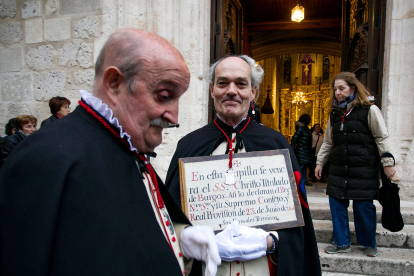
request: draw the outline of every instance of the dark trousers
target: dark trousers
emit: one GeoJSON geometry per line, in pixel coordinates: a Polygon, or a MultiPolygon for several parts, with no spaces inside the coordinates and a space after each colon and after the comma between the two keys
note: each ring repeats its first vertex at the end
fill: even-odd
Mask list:
{"type": "MultiPolygon", "coordinates": [[[[315,181],[316,179],[315,174],[315,170],[316,166],[317,156],[313,156],[312,161],[309,165],[309,177],[310,177],[315,181]]],[[[326,163],[323,167],[322,173],[321,176],[321,180],[323,180],[326,172],[327,172],[327,165],[326,163]]]]}

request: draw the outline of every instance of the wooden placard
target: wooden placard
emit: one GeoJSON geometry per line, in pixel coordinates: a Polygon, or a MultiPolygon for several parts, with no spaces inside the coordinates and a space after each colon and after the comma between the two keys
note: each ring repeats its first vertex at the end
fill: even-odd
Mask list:
{"type": "Polygon", "coordinates": [[[243,226],[251,226],[268,230],[273,230],[303,226],[304,224],[297,188],[288,149],[233,154],[233,169],[236,181],[234,185],[225,185],[225,176],[229,163],[229,155],[223,155],[183,158],[179,159],[182,209],[193,225],[210,225],[214,231],[222,230],[235,219],[243,226]]]}

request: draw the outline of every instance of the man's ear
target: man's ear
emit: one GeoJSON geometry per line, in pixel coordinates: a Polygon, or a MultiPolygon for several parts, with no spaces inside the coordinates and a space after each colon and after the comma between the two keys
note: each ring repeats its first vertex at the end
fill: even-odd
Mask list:
{"type": "Polygon", "coordinates": [[[120,86],[124,83],[125,79],[123,74],[122,73],[118,68],[114,66],[111,66],[106,68],[103,74],[103,80],[102,78],[103,85],[103,89],[106,95],[111,101],[114,105],[116,103],[117,99],[117,95],[118,95],[120,91],[119,90],[120,86]]]}
{"type": "Polygon", "coordinates": [[[250,100],[251,101],[253,101],[254,100],[256,96],[257,90],[257,89],[255,85],[252,89],[252,94],[250,100]]]}
{"type": "Polygon", "coordinates": [[[213,93],[214,89],[212,83],[210,83],[209,86],[210,91],[212,99],[213,97],[214,99],[214,94],[213,93]]]}

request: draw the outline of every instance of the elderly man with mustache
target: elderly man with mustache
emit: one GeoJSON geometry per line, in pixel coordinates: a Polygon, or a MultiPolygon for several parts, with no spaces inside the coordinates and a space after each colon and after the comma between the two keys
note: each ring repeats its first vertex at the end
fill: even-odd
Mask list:
{"type": "Polygon", "coordinates": [[[0,173],[0,275],[126,275],[187,275],[193,258],[205,261],[207,275],[215,275],[220,259],[213,231],[210,227],[189,226],[189,221],[175,203],[147,159],[161,142],[163,127],[177,123],[179,99],[188,88],[190,79],[190,72],[182,56],[169,42],[157,35],[136,29],[120,29],[110,36],[97,59],[93,95],[81,90],[81,99],[75,111],[54,123],[54,127],[42,129],[24,140],[10,156],[0,173]]]}
{"type": "MultiPolygon", "coordinates": [[[[234,56],[220,59],[210,67],[210,90],[217,113],[217,118],[209,124],[189,134],[180,140],[170,165],[166,180],[166,184],[176,203],[180,205],[180,186],[178,166],[178,158],[227,154],[231,151],[236,153],[280,149],[288,149],[296,179],[298,185],[300,178],[299,165],[289,144],[282,134],[258,123],[248,117],[250,103],[256,96],[264,73],[262,68],[256,65],[254,60],[247,56],[234,56]]],[[[318,250],[311,218],[304,191],[300,191],[299,196],[305,223],[304,227],[291,228],[268,232],[259,229],[243,227],[234,222],[221,233],[216,235],[216,240],[223,263],[218,269],[217,275],[224,276],[236,275],[240,276],[247,275],[263,276],[274,275],[292,276],[305,275],[321,275],[321,271],[318,250]],[[234,233],[238,234],[243,233],[250,238],[244,239],[235,238],[234,233]],[[234,244],[234,240],[244,240],[247,244],[234,244]],[[249,249],[248,244],[257,244],[262,246],[249,249]]],[[[190,275],[201,275],[201,269],[196,262],[190,275]]]]}

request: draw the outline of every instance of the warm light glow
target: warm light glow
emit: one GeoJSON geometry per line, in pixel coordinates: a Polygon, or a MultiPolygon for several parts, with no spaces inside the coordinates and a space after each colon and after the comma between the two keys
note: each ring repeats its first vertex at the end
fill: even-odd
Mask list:
{"type": "Polygon", "coordinates": [[[297,6],[292,9],[292,15],[291,20],[297,22],[301,22],[304,18],[304,8],[303,6],[299,6],[299,3],[297,6]]]}
{"type": "Polygon", "coordinates": [[[292,101],[292,104],[299,104],[297,105],[307,103],[307,99],[306,101],[304,94],[303,96],[303,92],[297,92],[295,97],[292,101]]]}
{"type": "Polygon", "coordinates": [[[255,65],[256,69],[258,66],[257,62],[255,65]]]}

